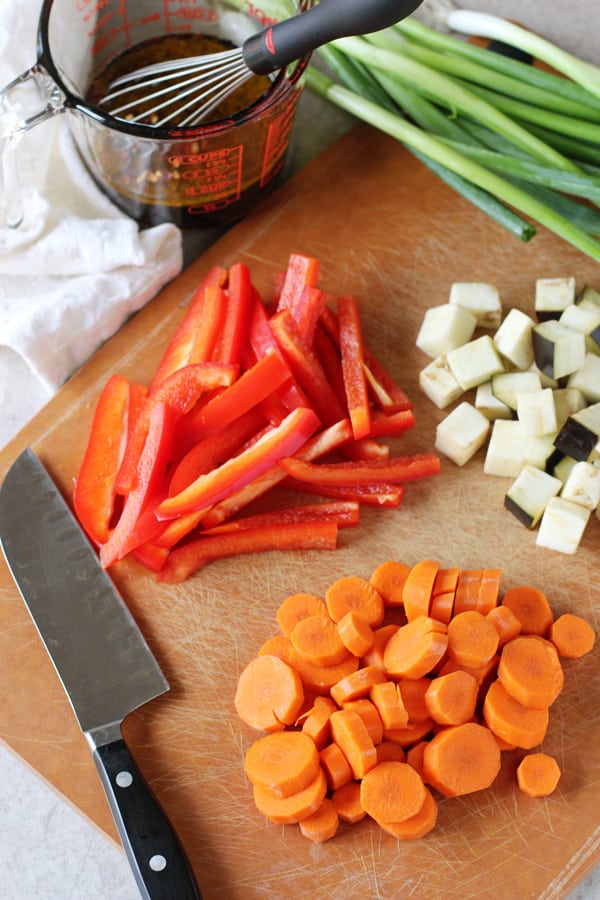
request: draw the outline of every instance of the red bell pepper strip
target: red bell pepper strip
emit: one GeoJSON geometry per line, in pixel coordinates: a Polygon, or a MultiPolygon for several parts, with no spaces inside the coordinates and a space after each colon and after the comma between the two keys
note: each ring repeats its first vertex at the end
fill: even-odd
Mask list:
{"type": "Polygon", "coordinates": [[[140,563],[147,569],[155,573],[159,572],[166,562],[169,552],[169,550],[150,543],[146,543],[136,548],[130,552],[130,556],[140,563]]]}
{"type": "Polygon", "coordinates": [[[361,505],[382,508],[398,508],[403,498],[405,491],[405,485],[373,484],[339,485],[317,485],[287,477],[283,483],[284,487],[302,492],[342,501],[355,502],[361,505]]]}
{"type": "MultiPolygon", "coordinates": [[[[212,528],[219,524],[279,483],[285,480],[287,474],[276,464],[273,468],[229,496],[211,508],[202,519],[203,528],[212,528]]],[[[300,459],[314,460],[336,449],[352,439],[352,432],[350,423],[348,419],[344,419],[327,429],[320,432],[308,441],[296,454],[300,459]]]]}
{"type": "Polygon", "coordinates": [[[372,410],[371,415],[371,437],[392,437],[399,436],[414,427],[415,423],[415,416],[412,409],[406,409],[398,412],[387,414],[377,410],[372,410]]]}
{"type": "Polygon", "coordinates": [[[315,287],[319,276],[319,263],[318,259],[299,254],[293,253],[289,257],[278,302],[277,309],[289,309],[293,316],[298,321],[296,313],[301,307],[305,287],[315,287]]]}
{"type": "Polygon", "coordinates": [[[161,502],[156,511],[157,518],[166,519],[209,507],[226,497],[273,467],[279,459],[292,454],[302,446],[315,431],[319,425],[318,418],[311,409],[298,409],[291,412],[281,424],[264,435],[260,440],[237,456],[230,459],[210,472],[202,475],[180,493],[161,502]]]}
{"type": "Polygon", "coordinates": [[[347,412],[339,401],[327,378],[319,360],[311,347],[304,342],[289,311],[284,309],[270,318],[269,324],[277,342],[301,387],[308,397],[313,407],[325,425],[330,425],[346,416],[347,412]]]}
{"type": "Polygon", "coordinates": [[[159,493],[163,481],[171,450],[173,435],[173,422],[175,414],[172,408],[166,402],[157,402],[152,405],[147,436],[139,462],[137,484],[127,496],[120,517],[107,542],[100,547],[100,561],[106,569],[147,540],[146,534],[140,535],[136,530],[137,523],[148,505],[159,493]]]}
{"type": "Polygon", "coordinates": [[[200,406],[192,410],[178,428],[178,445],[180,452],[185,452],[200,440],[227,427],[244,413],[254,407],[292,376],[285,362],[275,352],[270,351],[228,387],[200,406]]]}
{"type": "Polygon", "coordinates": [[[272,526],[294,522],[317,522],[330,521],[336,522],[339,528],[349,527],[359,524],[360,514],[360,507],[357,502],[347,501],[336,501],[302,505],[259,513],[234,520],[230,520],[213,528],[202,531],[205,536],[242,530],[267,525],[272,526]]]}
{"type": "Polygon", "coordinates": [[[157,577],[160,582],[179,583],[185,580],[196,571],[214,560],[244,553],[253,553],[277,550],[336,550],[338,527],[335,522],[324,521],[322,522],[298,522],[245,529],[234,532],[204,537],[172,550],[157,577]]]}
{"type": "Polygon", "coordinates": [[[371,418],[366,378],[364,370],[364,348],[357,300],[351,296],[339,297],[337,302],[341,361],[348,411],[356,440],[370,436],[371,418]]]}
{"type": "Polygon", "coordinates": [[[136,483],[138,466],[148,430],[152,408],[159,403],[167,403],[178,419],[190,411],[203,392],[230,385],[236,377],[237,366],[227,364],[199,363],[178,369],[158,385],[154,393],[150,393],[141,411],[129,436],[115,485],[117,492],[126,495],[132,490],[136,483]]]}
{"type": "Polygon", "coordinates": [[[406,394],[393,379],[377,358],[366,346],[364,350],[365,373],[369,387],[381,409],[390,414],[412,408],[412,403],[406,394]]]}
{"type": "MultiPolygon", "coordinates": [[[[256,409],[252,409],[243,414],[228,427],[199,441],[186,453],[176,465],[169,479],[168,496],[174,496],[186,488],[201,475],[209,471],[240,451],[245,443],[264,426],[263,415],[256,409]]],[[[176,435],[176,443],[180,444],[178,429],[176,435]]]]}
{"type": "Polygon", "coordinates": [[[125,377],[115,374],[110,377],[100,394],[94,413],[85,453],[77,475],[73,497],[74,509],[84,530],[93,542],[104,543],[108,538],[116,500],[115,482],[125,444],[132,386],[125,377]]]}
{"type": "Polygon", "coordinates": [[[341,358],[338,347],[321,324],[318,324],[315,330],[313,340],[313,347],[326,374],[327,378],[339,401],[344,407],[346,404],[346,396],[342,369],[341,358]]]}
{"type": "MultiPolygon", "coordinates": [[[[285,358],[270,328],[268,315],[260,298],[256,296],[250,320],[248,338],[250,346],[257,360],[261,358],[274,350],[283,360],[285,358]]],[[[310,403],[306,395],[293,377],[291,384],[281,388],[277,394],[287,411],[300,407],[308,407],[310,403]]]]}
{"type": "MultiPolygon", "coordinates": [[[[369,388],[376,403],[385,412],[392,413],[412,408],[412,403],[404,391],[396,383],[378,359],[367,346],[363,346],[363,353],[365,365],[365,374],[369,388]]],[[[326,306],[320,315],[320,323],[330,337],[338,347],[340,342],[338,318],[334,311],[326,306]]]]}
{"type": "Polygon", "coordinates": [[[219,336],[211,358],[215,362],[242,364],[242,349],[247,333],[254,293],[249,270],[247,266],[240,262],[229,267],[224,318],[219,336]]]}
{"type": "Polygon", "coordinates": [[[170,375],[179,368],[195,362],[208,361],[210,357],[210,351],[206,356],[209,345],[211,353],[216,339],[216,328],[222,320],[225,305],[221,294],[212,293],[208,301],[204,290],[209,287],[223,288],[227,281],[227,270],[220,267],[213,267],[201,282],[194,294],[187,311],[169,343],[160,361],[150,386],[151,392],[170,375]],[[210,318],[210,310],[206,307],[219,304],[217,315],[210,318]]]}
{"type": "Polygon", "coordinates": [[[319,485],[359,484],[402,483],[438,474],[441,470],[439,457],[434,454],[416,454],[408,457],[395,457],[388,460],[371,460],[356,462],[346,462],[326,464],[317,464],[294,458],[287,458],[280,460],[279,464],[286,472],[297,480],[319,485]]]}

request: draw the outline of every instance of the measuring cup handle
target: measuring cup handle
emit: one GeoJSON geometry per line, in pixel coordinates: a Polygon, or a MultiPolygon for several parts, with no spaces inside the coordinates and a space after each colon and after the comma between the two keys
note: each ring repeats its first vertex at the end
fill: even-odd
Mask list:
{"type": "Polygon", "coordinates": [[[5,224],[13,229],[21,225],[24,215],[23,201],[18,166],[17,150],[21,138],[25,133],[40,122],[64,110],[65,96],[52,78],[40,63],[37,63],[0,90],[0,208],[5,224]]]}

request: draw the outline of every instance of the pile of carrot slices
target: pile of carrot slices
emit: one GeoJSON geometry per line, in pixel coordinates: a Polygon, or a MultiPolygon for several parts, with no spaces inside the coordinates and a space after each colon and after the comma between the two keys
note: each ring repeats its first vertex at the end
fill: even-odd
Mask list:
{"type": "Polygon", "coordinates": [[[99,550],[104,568],[126,557],[138,560],[165,582],[178,583],[217,558],[271,550],[336,549],[339,529],[358,525],[361,507],[398,508],[408,482],[440,473],[440,460],[434,453],[394,456],[386,439],[398,438],[416,423],[411,402],[363,340],[357,299],[350,295],[333,300],[317,286],[319,263],[313,258],[293,253],[268,302],[261,297],[245,263],[211,269],[197,288],[148,385],[135,383],[115,372],[106,383],[97,402],[85,453],[76,478],[73,504],[80,523],[99,550]],[[294,489],[316,502],[249,515],[247,507],[277,486],[294,489]]]}
{"type": "Polygon", "coordinates": [[[500,569],[468,570],[443,567],[438,561],[426,559],[411,565],[389,560],[378,566],[369,578],[345,575],[332,583],[322,597],[309,593],[291,594],[277,610],[278,633],[269,638],[240,674],[233,704],[242,722],[263,733],[247,750],[244,764],[258,811],[277,824],[298,824],[301,834],[317,843],[335,837],[341,822],[352,824],[369,817],[399,840],[424,838],[437,824],[439,797],[456,797],[491,788],[500,770],[502,751],[517,750],[521,758],[515,774],[519,789],[531,797],[545,797],[555,789],[561,774],[557,761],[539,749],[548,729],[550,709],[564,686],[563,660],[575,660],[593,649],[596,634],[584,618],[567,612],[555,618],[545,593],[530,585],[519,585],[502,592],[500,569]]]}

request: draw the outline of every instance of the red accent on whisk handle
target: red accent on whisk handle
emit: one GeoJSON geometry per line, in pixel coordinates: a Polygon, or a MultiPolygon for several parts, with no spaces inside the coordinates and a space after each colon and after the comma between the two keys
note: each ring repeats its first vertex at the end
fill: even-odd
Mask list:
{"type": "Polygon", "coordinates": [[[267,74],[307,55],[327,42],[343,37],[368,33],[380,30],[398,22],[414,12],[423,0],[321,0],[317,5],[296,16],[278,23],[248,38],[243,44],[243,56],[248,67],[256,74],[267,74]]]}

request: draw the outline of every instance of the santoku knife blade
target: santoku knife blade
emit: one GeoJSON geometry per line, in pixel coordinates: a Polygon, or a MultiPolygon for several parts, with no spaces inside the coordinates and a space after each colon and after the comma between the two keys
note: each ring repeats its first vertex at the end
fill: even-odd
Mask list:
{"type": "Polygon", "coordinates": [[[198,900],[201,896],[185,854],[167,818],[142,778],[121,735],[122,720],[137,707],[169,690],[167,682],[133,618],[46,469],[31,449],[26,449],[11,466],[0,489],[0,543],[14,579],[56,669],[91,750],[125,850],[142,896],[151,900],[198,900]]]}

